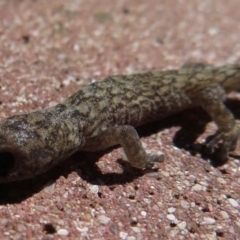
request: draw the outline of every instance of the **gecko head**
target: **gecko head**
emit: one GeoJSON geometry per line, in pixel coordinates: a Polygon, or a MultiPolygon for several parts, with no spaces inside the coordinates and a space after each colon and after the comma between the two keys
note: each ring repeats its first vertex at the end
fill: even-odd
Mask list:
{"type": "Polygon", "coordinates": [[[51,155],[52,152],[48,149],[45,148],[45,144],[47,136],[46,135],[47,130],[39,127],[43,120],[46,121],[46,119],[40,116],[40,115],[34,118],[31,114],[22,114],[24,115],[19,115],[8,118],[1,122],[0,123],[0,183],[9,182],[19,180],[26,179],[41,173],[52,160],[51,155]]]}
{"type": "Polygon", "coordinates": [[[64,159],[68,157],[78,150],[81,140],[79,136],[80,133],[77,124],[66,123],[65,118],[57,118],[52,112],[42,111],[37,111],[31,113],[13,116],[0,122],[0,183],[8,182],[30,178],[40,174],[46,171],[64,159]]]}

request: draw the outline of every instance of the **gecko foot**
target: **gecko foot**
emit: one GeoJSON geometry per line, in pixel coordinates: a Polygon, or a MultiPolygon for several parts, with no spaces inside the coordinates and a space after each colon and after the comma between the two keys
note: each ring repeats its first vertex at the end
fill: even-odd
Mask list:
{"type": "Polygon", "coordinates": [[[235,150],[240,133],[240,129],[239,127],[235,125],[231,130],[227,132],[223,132],[221,131],[217,132],[212,140],[206,144],[207,152],[208,153],[212,154],[214,151],[214,149],[215,145],[221,141],[220,147],[219,148],[216,153],[218,161],[221,162],[226,162],[228,157],[228,153],[231,151],[235,150]]]}
{"type": "Polygon", "coordinates": [[[159,162],[163,162],[165,158],[165,156],[162,152],[158,152],[157,154],[148,155],[148,161],[145,168],[148,169],[152,169],[154,165],[154,163],[159,162]]]}

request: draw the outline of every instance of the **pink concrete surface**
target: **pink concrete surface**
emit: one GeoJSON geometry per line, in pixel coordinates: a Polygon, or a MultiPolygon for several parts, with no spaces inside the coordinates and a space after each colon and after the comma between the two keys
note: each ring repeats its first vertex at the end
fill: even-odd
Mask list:
{"type": "MultiPolygon", "coordinates": [[[[225,166],[215,168],[198,153],[192,154],[188,149],[191,133],[197,134],[203,122],[208,123],[204,133],[198,136],[195,142],[202,143],[206,137],[214,133],[217,127],[199,110],[189,111],[160,122],[156,125],[149,125],[140,130],[141,140],[149,152],[162,151],[166,154],[166,161],[158,165],[160,170],[143,174],[131,168],[121,161],[121,148],[95,154],[79,153],[48,173],[34,179],[0,186],[0,239],[124,239],[128,240],[149,239],[240,239],[240,221],[239,217],[240,205],[240,161],[231,157],[225,166]],[[182,131],[179,125],[183,125],[185,132],[180,138],[180,146],[172,142],[182,131]]],[[[240,0],[206,0],[148,0],[115,0],[68,0],[49,1],[41,0],[0,0],[0,119],[16,114],[52,106],[91,82],[98,81],[109,75],[136,73],[145,71],[178,68],[187,61],[204,62],[215,65],[222,65],[230,63],[239,63],[240,49],[240,0]]],[[[238,117],[240,94],[230,94],[231,99],[229,105],[238,117]]]]}

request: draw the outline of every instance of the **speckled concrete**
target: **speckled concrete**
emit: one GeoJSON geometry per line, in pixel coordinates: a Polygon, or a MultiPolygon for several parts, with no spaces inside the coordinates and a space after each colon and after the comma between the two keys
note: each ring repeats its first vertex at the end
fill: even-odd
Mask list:
{"type": "MultiPolygon", "coordinates": [[[[161,150],[166,153],[166,161],[158,166],[160,170],[143,174],[127,166],[121,159],[121,148],[95,154],[79,153],[46,174],[35,179],[0,186],[0,239],[131,239],[240,239],[239,201],[240,197],[240,161],[231,157],[225,166],[215,168],[197,152],[190,151],[190,144],[195,140],[200,144],[208,136],[215,132],[216,127],[201,110],[195,109],[163,121],[158,124],[151,124],[139,130],[142,141],[149,152],[161,150]],[[204,135],[202,130],[207,123],[204,135]]],[[[92,0],[46,1],[35,0],[10,1],[0,0],[0,119],[19,113],[54,105],[85,85],[100,80],[107,75],[176,68],[188,61],[205,62],[216,65],[231,63],[239,63],[240,49],[240,0],[206,0],[162,0],[102,1],[92,0]]],[[[239,109],[240,94],[231,94],[228,104],[238,120],[240,118],[239,109]]],[[[201,145],[196,145],[195,150],[201,149],[201,145]]]]}

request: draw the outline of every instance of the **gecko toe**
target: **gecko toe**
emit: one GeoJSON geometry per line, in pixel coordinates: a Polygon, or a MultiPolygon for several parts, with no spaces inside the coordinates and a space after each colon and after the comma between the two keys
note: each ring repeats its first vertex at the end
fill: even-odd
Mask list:
{"type": "Polygon", "coordinates": [[[148,161],[146,165],[146,169],[152,169],[154,165],[154,163],[159,162],[159,163],[164,161],[165,157],[165,156],[162,152],[158,152],[157,154],[148,155],[148,161]]]}
{"type": "Polygon", "coordinates": [[[240,132],[240,128],[238,126],[234,126],[231,130],[232,131],[224,132],[218,132],[211,141],[209,141],[206,145],[206,153],[209,154],[213,154],[217,157],[217,161],[223,163],[224,163],[227,161],[229,152],[235,150],[238,140],[240,132]],[[218,146],[218,148],[214,149],[215,147],[221,140],[221,142],[218,146]]]}

